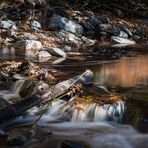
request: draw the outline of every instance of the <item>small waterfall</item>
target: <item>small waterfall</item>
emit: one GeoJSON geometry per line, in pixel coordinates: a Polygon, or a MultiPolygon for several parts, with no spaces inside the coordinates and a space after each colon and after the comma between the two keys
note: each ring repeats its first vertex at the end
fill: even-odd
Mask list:
{"type": "Polygon", "coordinates": [[[10,90],[1,90],[0,93],[0,97],[8,101],[9,100],[16,98],[17,98],[21,97],[19,96],[19,92],[24,82],[24,80],[19,80],[15,82],[12,86],[10,90]]]}
{"type": "Polygon", "coordinates": [[[98,103],[80,104],[75,102],[75,101],[70,102],[72,101],[67,102],[62,100],[58,100],[58,101],[53,102],[48,111],[44,116],[43,118],[53,117],[64,121],[79,122],[83,122],[96,121],[94,122],[101,121],[105,121],[109,120],[117,122],[120,122],[124,113],[125,108],[124,107],[124,102],[120,101],[117,102],[112,104],[99,105],[98,103]]]}
{"type": "Polygon", "coordinates": [[[19,93],[21,88],[25,81],[26,80],[17,80],[13,86],[12,90],[15,95],[15,97],[20,97],[19,93]]]}
{"type": "Polygon", "coordinates": [[[73,122],[75,122],[86,121],[87,117],[86,112],[83,110],[75,109],[73,112],[73,114],[71,120],[73,122]]]}
{"type": "Polygon", "coordinates": [[[96,105],[94,109],[94,121],[102,120],[100,121],[104,120],[103,121],[108,119],[107,111],[103,108],[103,106],[96,105]]]}

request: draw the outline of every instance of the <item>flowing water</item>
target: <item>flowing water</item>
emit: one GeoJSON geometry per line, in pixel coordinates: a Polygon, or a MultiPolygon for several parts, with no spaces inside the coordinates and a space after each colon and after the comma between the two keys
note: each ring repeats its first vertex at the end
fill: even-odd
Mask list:
{"type": "MultiPolygon", "coordinates": [[[[147,141],[148,135],[140,134],[130,126],[124,125],[125,124],[131,125],[141,132],[148,133],[148,61],[148,54],[140,55],[132,57],[126,57],[119,60],[102,61],[97,57],[87,56],[89,57],[77,57],[60,60],[62,61],[58,64],[51,64],[50,62],[38,63],[44,67],[51,67],[55,70],[59,72],[61,80],[65,80],[81,73],[88,69],[92,70],[94,74],[93,84],[95,87],[89,88],[89,92],[98,95],[103,90],[106,92],[114,92],[119,94],[123,94],[127,96],[126,105],[121,102],[120,101],[113,105],[104,107],[100,107],[95,101],[89,104],[75,104],[72,99],[69,104],[63,100],[56,101],[52,104],[52,108],[50,109],[44,114],[39,122],[39,128],[35,128],[38,134],[38,137],[43,138],[42,142],[39,142],[37,137],[34,139],[29,140],[25,147],[31,146],[38,145],[38,147],[58,147],[82,148],[87,147],[115,147],[119,148],[121,147],[125,148],[140,147],[147,141]],[[105,108],[107,108],[111,114],[115,115],[116,113],[113,108],[116,108],[121,116],[117,118],[114,115],[112,121],[117,121],[123,124],[117,124],[110,122],[104,122],[107,118],[105,108]],[[60,122],[52,124],[49,122],[60,122]],[[52,135],[48,134],[52,131],[53,131],[52,135]],[[69,121],[65,123],[60,121],[69,121]]],[[[28,54],[20,53],[12,47],[10,48],[2,48],[0,54],[1,62],[5,59],[10,59],[8,60],[17,59],[29,59],[28,54]]],[[[26,122],[31,124],[38,118],[35,116],[45,108],[38,108],[34,108],[29,110],[29,116],[24,118],[24,117],[15,120],[7,126],[11,126],[20,122],[26,122]]],[[[8,100],[15,96],[18,96],[18,90],[21,88],[23,80],[19,80],[13,87],[8,90],[4,89],[0,91],[0,96],[8,100]]],[[[15,129],[12,133],[15,131],[20,133],[20,130],[15,129]]],[[[21,134],[26,132],[27,131],[22,131],[21,134]]],[[[144,147],[148,147],[145,143],[144,147]]]]}

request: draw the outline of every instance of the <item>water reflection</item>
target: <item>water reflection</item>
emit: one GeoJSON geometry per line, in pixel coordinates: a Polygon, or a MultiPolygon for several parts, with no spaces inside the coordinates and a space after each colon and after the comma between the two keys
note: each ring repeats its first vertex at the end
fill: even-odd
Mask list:
{"type": "Polygon", "coordinates": [[[15,57],[15,48],[13,47],[1,47],[0,52],[0,58],[3,59],[11,59],[15,57]]]}
{"type": "Polygon", "coordinates": [[[93,68],[94,74],[95,79],[94,77],[95,84],[100,85],[117,86],[126,87],[135,86],[133,85],[148,83],[148,55],[141,55],[143,56],[139,56],[127,59],[127,58],[114,63],[104,64],[100,67],[98,65],[98,69],[96,66],[93,68]]]}

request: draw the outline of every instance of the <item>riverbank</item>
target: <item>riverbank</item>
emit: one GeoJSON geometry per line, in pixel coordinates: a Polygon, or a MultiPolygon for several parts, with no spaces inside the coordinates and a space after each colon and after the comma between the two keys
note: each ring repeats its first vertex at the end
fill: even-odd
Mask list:
{"type": "MultiPolygon", "coordinates": [[[[124,17],[112,12],[112,9],[108,9],[102,6],[102,3],[97,3],[97,7],[93,4],[82,7],[84,5],[80,4],[78,6],[71,9],[72,4],[63,5],[66,3],[57,3],[57,7],[54,3],[49,3],[49,6],[45,6],[45,4],[33,3],[15,3],[3,2],[0,9],[0,45],[4,47],[7,46],[15,47],[15,49],[25,52],[29,59],[34,59],[40,61],[47,61],[53,57],[60,57],[65,58],[73,56],[86,55],[94,55],[99,56],[103,59],[107,58],[112,57],[112,59],[117,59],[124,56],[129,56],[135,53],[147,52],[147,36],[148,32],[147,25],[148,24],[147,19],[136,18],[132,19],[130,15],[124,16],[124,17]],[[88,9],[83,9],[86,7],[88,9]]],[[[144,12],[147,10],[147,6],[145,4],[139,11],[143,10],[144,12]]],[[[145,16],[145,13],[142,14],[145,16]]]]}

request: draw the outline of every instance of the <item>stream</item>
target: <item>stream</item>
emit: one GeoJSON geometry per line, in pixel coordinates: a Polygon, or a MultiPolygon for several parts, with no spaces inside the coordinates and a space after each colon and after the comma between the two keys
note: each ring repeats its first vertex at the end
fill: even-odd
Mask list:
{"type": "MultiPolygon", "coordinates": [[[[42,66],[48,68],[52,68],[52,70],[59,73],[60,80],[65,80],[72,77],[82,73],[87,69],[89,69],[94,72],[93,85],[96,87],[90,87],[87,93],[98,95],[104,90],[106,91],[113,92],[126,95],[127,97],[125,108],[124,108],[122,102],[120,105],[121,110],[125,110],[123,117],[119,124],[112,121],[98,121],[98,116],[103,113],[100,108],[92,104],[85,106],[84,110],[87,112],[94,111],[95,116],[84,114],[84,111],[78,111],[74,110],[73,114],[69,118],[67,113],[63,113],[62,107],[65,102],[61,101],[57,101],[52,104],[52,109],[48,110],[42,117],[38,122],[39,127],[34,127],[30,128],[30,126],[37,118],[36,116],[42,109],[34,107],[34,108],[29,110],[29,114],[27,117],[21,116],[13,121],[11,121],[9,126],[13,126],[16,128],[12,129],[12,137],[15,135],[28,135],[27,143],[23,147],[36,147],[67,148],[84,148],[93,147],[91,148],[108,147],[123,148],[148,147],[147,141],[148,139],[148,135],[143,133],[148,133],[148,62],[148,54],[142,54],[129,57],[124,57],[118,60],[111,60],[107,61],[98,59],[99,57],[88,56],[84,56],[70,57],[66,59],[59,59],[61,60],[59,64],[53,64],[49,62],[42,62],[38,64],[42,66]],[[24,128],[15,127],[15,124],[21,122],[27,123],[24,128]],[[56,118],[60,115],[58,114],[62,114],[62,118],[56,118]],[[35,132],[37,136],[33,136],[35,132]]],[[[16,59],[14,60],[28,59],[28,55],[22,52],[19,52],[12,47],[3,47],[0,51],[0,61],[16,59]]],[[[5,90],[0,90],[0,95],[9,99],[13,96],[13,91],[12,92],[5,90]]],[[[17,88],[13,88],[13,90],[17,90],[17,88]]]]}

